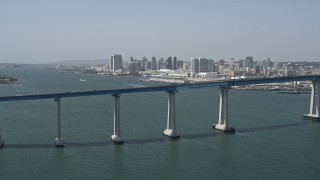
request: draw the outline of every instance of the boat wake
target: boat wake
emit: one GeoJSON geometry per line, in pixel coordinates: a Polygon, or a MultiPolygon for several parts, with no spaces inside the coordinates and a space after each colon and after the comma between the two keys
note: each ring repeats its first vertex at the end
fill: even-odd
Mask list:
{"type": "Polygon", "coordinates": [[[146,86],[134,84],[127,84],[133,87],[144,87],[146,86]]]}

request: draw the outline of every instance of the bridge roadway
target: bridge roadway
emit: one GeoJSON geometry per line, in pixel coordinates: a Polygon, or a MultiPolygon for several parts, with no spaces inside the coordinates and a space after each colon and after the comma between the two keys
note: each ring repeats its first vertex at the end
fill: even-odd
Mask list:
{"type": "MultiPolygon", "coordinates": [[[[163,132],[164,135],[173,138],[181,137],[176,130],[175,115],[175,95],[177,91],[186,88],[195,88],[216,87],[220,87],[220,98],[219,117],[218,124],[213,125],[214,128],[226,132],[233,132],[236,130],[228,124],[228,92],[231,86],[239,86],[259,84],[276,83],[295,81],[312,81],[312,85],[310,105],[310,113],[302,115],[305,117],[320,120],[320,75],[309,75],[307,76],[293,76],[287,77],[265,78],[242,79],[230,80],[224,80],[208,82],[191,83],[181,84],[171,84],[156,86],[145,87],[125,88],[120,89],[98,90],[60,93],[40,94],[24,95],[8,96],[0,97],[0,102],[9,101],[31,100],[44,99],[54,99],[57,104],[57,137],[54,144],[58,147],[64,147],[64,141],[61,135],[60,102],[61,98],[101,95],[111,95],[115,98],[114,117],[114,133],[111,137],[112,141],[119,144],[124,142],[121,137],[120,128],[120,95],[127,93],[138,93],[149,92],[164,91],[168,93],[168,106],[167,127],[163,132]]],[[[1,137],[1,127],[0,129],[0,148],[4,147],[4,143],[1,137]]]]}
{"type": "Polygon", "coordinates": [[[157,86],[142,87],[124,88],[119,89],[99,90],[86,91],[57,93],[43,94],[24,95],[6,96],[0,97],[0,101],[14,101],[27,100],[48,99],[65,98],[70,97],[87,96],[115,94],[136,93],[150,92],[161,91],[176,91],[185,88],[194,88],[217,87],[224,87],[239,86],[259,84],[273,83],[277,83],[295,81],[311,81],[320,80],[320,75],[311,75],[307,76],[292,76],[286,77],[264,78],[243,79],[229,80],[222,80],[207,82],[192,83],[180,84],[169,84],[157,86]]]}

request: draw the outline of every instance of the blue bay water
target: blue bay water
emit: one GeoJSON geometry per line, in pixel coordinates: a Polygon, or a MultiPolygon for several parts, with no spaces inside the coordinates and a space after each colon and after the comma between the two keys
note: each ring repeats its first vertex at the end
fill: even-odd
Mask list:
{"type": "MultiPolygon", "coordinates": [[[[120,99],[121,113],[121,126],[122,136],[125,141],[125,145],[115,145],[111,143],[110,137],[113,133],[113,114],[114,100],[112,95],[70,98],[61,99],[62,136],[66,142],[65,148],[55,148],[54,143],[57,134],[56,117],[56,103],[52,100],[44,100],[5,102],[0,102],[0,121],[2,138],[5,142],[5,148],[0,150],[0,179],[186,179],[318,179],[320,175],[319,169],[320,147],[320,123],[302,119],[302,114],[308,112],[310,99],[309,95],[278,94],[274,92],[229,90],[229,115],[230,124],[236,128],[236,134],[229,135],[213,130],[211,125],[217,122],[219,106],[219,90],[215,88],[204,88],[202,89],[187,89],[179,91],[176,96],[176,109],[177,129],[181,136],[180,140],[170,140],[162,135],[162,131],[166,128],[167,106],[168,93],[158,92],[134,94],[123,94],[120,99]]],[[[161,84],[156,82],[143,82],[134,77],[115,77],[68,73],[60,73],[54,69],[44,68],[13,68],[9,69],[0,69],[0,74],[4,74],[22,79],[23,83],[0,85],[0,96],[11,95],[93,90],[139,86],[147,86],[161,84]],[[83,79],[88,81],[79,81],[83,79]]]]}

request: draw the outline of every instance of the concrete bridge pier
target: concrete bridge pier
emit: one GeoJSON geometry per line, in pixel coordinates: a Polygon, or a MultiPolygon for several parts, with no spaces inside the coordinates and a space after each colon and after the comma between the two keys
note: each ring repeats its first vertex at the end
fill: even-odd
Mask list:
{"type": "Polygon", "coordinates": [[[213,128],[224,131],[224,132],[228,132],[233,133],[235,132],[235,128],[228,125],[228,95],[229,87],[220,87],[220,103],[219,116],[219,120],[218,124],[214,124],[213,127],[213,128]]]}
{"type": "Polygon", "coordinates": [[[124,142],[122,138],[121,139],[120,128],[120,94],[114,94],[112,95],[115,99],[114,116],[114,133],[111,137],[112,141],[117,144],[123,144],[124,142]]]}
{"type": "Polygon", "coordinates": [[[176,130],[176,122],[175,117],[176,119],[175,112],[175,97],[176,91],[168,91],[169,96],[168,99],[168,108],[167,125],[167,129],[164,130],[163,133],[166,136],[173,138],[179,138],[180,136],[176,130]]]}
{"type": "Polygon", "coordinates": [[[307,118],[318,120],[320,120],[320,114],[319,116],[320,108],[320,81],[312,81],[312,87],[311,96],[310,105],[309,114],[303,114],[304,117],[307,118]]]}
{"type": "Polygon", "coordinates": [[[2,140],[1,133],[1,125],[0,127],[0,148],[3,148],[4,146],[4,141],[2,140]]]}
{"type": "Polygon", "coordinates": [[[60,98],[56,98],[55,100],[57,103],[57,112],[58,116],[57,114],[58,118],[57,122],[58,128],[58,135],[56,139],[55,138],[55,143],[56,147],[64,147],[64,141],[61,136],[61,122],[60,113],[61,115],[60,110],[60,98]]]}

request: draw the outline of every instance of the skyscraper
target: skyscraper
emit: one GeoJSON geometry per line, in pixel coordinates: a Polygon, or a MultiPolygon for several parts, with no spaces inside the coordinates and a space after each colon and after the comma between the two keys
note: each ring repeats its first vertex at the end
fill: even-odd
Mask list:
{"type": "Polygon", "coordinates": [[[206,58],[199,58],[199,72],[209,72],[209,60],[206,58]]]}
{"type": "Polygon", "coordinates": [[[166,69],[168,69],[172,70],[172,57],[171,56],[167,58],[166,61],[167,66],[166,69]]]}
{"type": "Polygon", "coordinates": [[[191,58],[191,73],[194,75],[198,73],[199,73],[199,58],[191,58]]]}
{"type": "Polygon", "coordinates": [[[158,69],[164,69],[162,66],[163,62],[164,64],[163,60],[164,62],[163,58],[160,58],[159,61],[157,70],[158,69]]]}
{"type": "Polygon", "coordinates": [[[178,60],[177,63],[177,69],[183,69],[183,60],[178,60]]]}
{"type": "Polygon", "coordinates": [[[148,60],[146,56],[144,56],[143,58],[142,56],[141,64],[143,72],[144,71],[146,71],[148,69],[147,64],[148,60]]]}
{"type": "Polygon", "coordinates": [[[214,72],[214,61],[212,59],[202,58],[191,58],[191,73],[195,75],[195,74],[205,72],[214,72]]]}
{"type": "Polygon", "coordinates": [[[176,55],[173,59],[173,68],[172,66],[173,70],[177,70],[177,59],[176,55]]]}
{"type": "Polygon", "coordinates": [[[134,75],[139,74],[140,66],[140,62],[135,61],[133,62],[128,62],[128,68],[129,74],[134,75]]]}
{"type": "Polygon", "coordinates": [[[253,57],[251,56],[247,56],[245,60],[245,68],[253,68],[253,57]]]}
{"type": "Polygon", "coordinates": [[[208,61],[208,72],[214,72],[215,68],[214,67],[214,60],[210,59],[208,61]]]}
{"type": "Polygon", "coordinates": [[[156,59],[153,55],[151,62],[151,68],[152,70],[156,70],[157,69],[156,66],[156,59]]]}
{"type": "Polygon", "coordinates": [[[120,69],[122,69],[122,58],[121,54],[113,54],[115,55],[111,56],[111,68],[113,71],[114,72],[120,69]]]}

